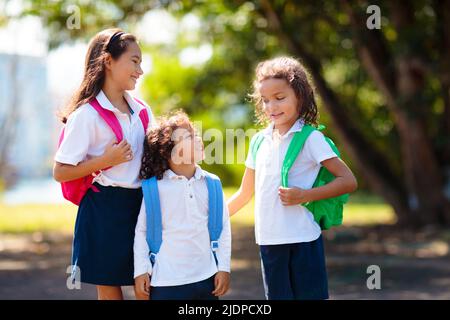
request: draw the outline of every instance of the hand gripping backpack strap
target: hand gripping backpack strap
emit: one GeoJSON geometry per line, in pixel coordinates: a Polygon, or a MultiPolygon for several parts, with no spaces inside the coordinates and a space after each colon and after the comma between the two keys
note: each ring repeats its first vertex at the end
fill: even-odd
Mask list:
{"type": "MultiPolygon", "coordinates": [[[[111,128],[115,135],[117,140],[117,143],[120,143],[123,139],[123,133],[122,128],[117,118],[113,112],[102,107],[96,98],[94,98],[89,102],[92,107],[97,111],[102,118],[108,125],[111,128]]],[[[112,167],[108,167],[103,169],[104,171],[112,167]]],[[[96,174],[96,175],[100,173],[100,171],[98,171],[94,173],[96,174]]]]}
{"type": "MultiPolygon", "coordinates": [[[[64,198],[70,201],[76,205],[80,204],[88,189],[92,189],[95,193],[100,191],[93,185],[94,175],[98,175],[101,171],[97,171],[92,174],[70,181],[62,182],[61,187],[64,198]]],[[[122,130],[120,124],[114,114],[114,113],[109,110],[104,109],[95,98],[90,101],[90,105],[97,111],[102,118],[113,131],[119,143],[123,139],[123,135],[122,130]]],[[[61,132],[60,137],[58,143],[59,148],[64,138],[65,131],[64,127],[61,132]]],[[[102,170],[108,169],[107,167],[102,170]]]]}
{"type": "Polygon", "coordinates": [[[305,143],[310,134],[316,129],[309,125],[304,125],[301,131],[295,133],[290,143],[284,159],[281,171],[282,185],[284,188],[288,187],[288,173],[305,143]]]}
{"type": "Polygon", "coordinates": [[[219,178],[211,174],[207,173],[206,176],[206,180],[208,192],[208,229],[210,238],[211,248],[217,265],[218,262],[216,252],[219,246],[218,240],[219,240],[222,231],[223,225],[223,195],[221,183],[219,178]]]}
{"type": "Polygon", "coordinates": [[[143,192],[146,210],[146,218],[147,234],[146,238],[149,249],[149,258],[153,266],[154,265],[156,256],[160,249],[162,242],[162,223],[160,203],[157,181],[157,177],[153,177],[149,179],[143,180],[142,184],[142,188],[143,192]]]}
{"type": "MultiPolygon", "coordinates": [[[[342,218],[343,204],[348,200],[348,193],[337,197],[324,199],[302,204],[301,205],[307,208],[313,215],[315,220],[323,230],[329,229],[330,227],[342,224],[342,218]]],[[[282,169],[282,185],[287,188],[288,185],[288,172],[303,146],[307,138],[315,128],[308,128],[305,126],[302,131],[295,134],[291,143],[288,149],[282,169]]],[[[318,187],[327,184],[334,178],[330,172],[325,167],[321,167],[317,177],[312,187],[318,187]]],[[[333,142],[329,138],[325,137],[325,139],[330,146],[337,155],[340,156],[339,152],[333,142]]],[[[319,126],[316,130],[323,130],[325,126],[319,126]]]]}

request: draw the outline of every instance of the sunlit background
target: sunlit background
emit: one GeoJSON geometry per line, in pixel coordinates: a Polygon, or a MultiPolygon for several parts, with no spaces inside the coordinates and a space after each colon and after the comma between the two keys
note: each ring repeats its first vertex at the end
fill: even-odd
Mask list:
{"type": "MultiPolygon", "coordinates": [[[[302,60],[310,71],[319,96],[320,122],[327,126],[326,134],[335,140],[345,160],[357,175],[360,189],[351,198],[344,212],[344,226],[325,232],[331,299],[450,299],[450,264],[449,253],[450,231],[450,139],[450,35],[443,22],[450,12],[439,10],[432,1],[408,1],[401,8],[381,0],[381,30],[368,30],[365,24],[368,4],[364,1],[343,5],[339,2],[255,1],[48,1],[0,0],[0,299],[95,299],[95,288],[87,285],[80,290],[67,290],[66,285],[76,207],[63,200],[59,184],[51,179],[53,160],[61,125],[56,116],[57,110],[65,105],[81,81],[88,39],[102,29],[117,26],[138,36],[143,54],[143,73],[133,94],[145,100],[157,116],[181,108],[206,129],[261,128],[255,124],[254,109],[248,98],[254,69],[258,61],[282,54],[294,56],[302,60]],[[382,273],[382,289],[369,291],[366,284],[368,265],[379,265],[382,273]],[[80,28],[70,29],[66,23],[79,12],[80,28]],[[408,24],[405,28],[400,16],[404,10],[408,24]],[[405,133],[409,129],[418,135],[405,133]]],[[[233,235],[232,287],[226,299],[263,299],[258,249],[254,243],[252,203],[232,219],[233,235]]],[[[242,163],[205,165],[224,181],[226,195],[230,196],[238,187],[244,168],[242,163]]],[[[132,290],[128,288],[127,297],[132,299],[132,290]]]]}

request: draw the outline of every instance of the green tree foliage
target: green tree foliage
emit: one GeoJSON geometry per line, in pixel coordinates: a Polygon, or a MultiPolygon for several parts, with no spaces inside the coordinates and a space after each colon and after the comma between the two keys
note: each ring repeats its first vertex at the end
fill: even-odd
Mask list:
{"type": "MultiPolygon", "coordinates": [[[[83,17],[81,30],[64,30],[66,15],[63,10],[71,1],[50,2],[30,1],[26,13],[40,15],[51,32],[52,46],[72,38],[88,38],[100,29],[114,25],[125,27],[132,26],[148,9],[165,8],[180,19],[188,13],[200,18],[201,26],[194,40],[181,36],[171,45],[145,48],[153,56],[153,72],[147,76],[144,87],[147,98],[158,112],[184,107],[196,120],[204,120],[204,127],[250,127],[254,125],[253,108],[247,99],[256,63],[264,59],[283,54],[298,57],[310,72],[320,99],[321,122],[328,125],[330,135],[336,139],[368,186],[383,197],[394,207],[400,224],[418,226],[431,224],[450,225],[450,29],[445,25],[450,19],[450,0],[384,1],[295,1],[291,0],[225,1],[121,1],[86,2],[80,5],[83,17]],[[178,54],[186,46],[198,46],[208,43],[212,49],[212,57],[202,66],[186,66],[179,63],[178,54]],[[367,13],[368,6],[376,3],[381,12],[381,29],[369,29],[366,24],[372,13],[367,13]]],[[[222,170],[229,182],[237,183],[236,167],[218,166],[217,170],[222,170]]]]}

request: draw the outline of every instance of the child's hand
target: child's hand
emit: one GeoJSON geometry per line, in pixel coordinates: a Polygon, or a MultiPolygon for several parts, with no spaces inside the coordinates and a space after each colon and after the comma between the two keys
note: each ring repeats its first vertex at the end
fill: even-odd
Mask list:
{"type": "Polygon", "coordinates": [[[115,141],[112,141],[108,144],[102,157],[103,157],[105,163],[105,167],[115,166],[122,163],[127,162],[133,159],[133,155],[130,144],[126,140],[122,140],[118,145],[115,141]]]}
{"type": "Polygon", "coordinates": [[[302,189],[298,188],[289,188],[279,187],[279,189],[278,193],[281,201],[284,206],[288,206],[297,205],[303,203],[309,202],[306,197],[307,195],[307,190],[302,189]]]}
{"type": "Polygon", "coordinates": [[[215,287],[215,288],[212,292],[213,295],[218,296],[218,297],[223,295],[228,291],[230,282],[230,273],[222,271],[220,271],[216,273],[214,281],[215,287]]]}
{"type": "Polygon", "coordinates": [[[136,299],[139,300],[149,300],[150,296],[150,277],[148,273],[145,273],[135,278],[135,289],[136,299]]]}

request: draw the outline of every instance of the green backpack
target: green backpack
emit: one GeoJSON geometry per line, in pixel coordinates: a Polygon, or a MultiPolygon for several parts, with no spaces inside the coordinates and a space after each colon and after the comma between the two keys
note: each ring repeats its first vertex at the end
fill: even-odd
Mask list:
{"type": "MultiPolygon", "coordinates": [[[[342,224],[343,216],[343,206],[348,200],[350,194],[344,194],[337,197],[320,200],[301,204],[305,207],[313,214],[315,220],[320,226],[322,230],[326,230],[333,226],[338,226],[342,224]]],[[[310,125],[304,125],[301,131],[295,133],[289,146],[282,166],[281,175],[283,187],[288,187],[288,173],[301,150],[306,140],[314,130],[323,130],[326,126],[320,125],[317,129],[310,125]]],[[[323,166],[322,166],[314,183],[313,188],[322,186],[334,180],[336,177],[323,166]]],[[[250,151],[255,162],[257,152],[264,138],[262,132],[258,132],[252,139],[250,145],[250,151]]],[[[327,142],[339,158],[340,154],[331,138],[325,137],[327,142]]]]}

